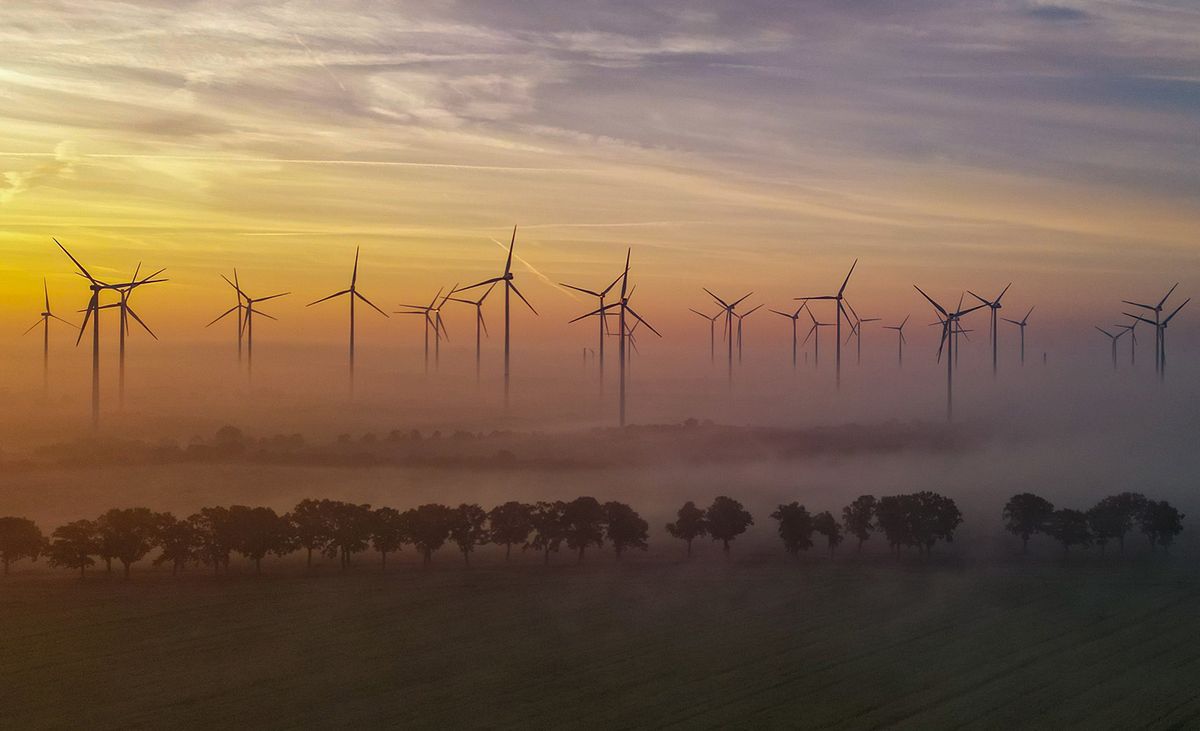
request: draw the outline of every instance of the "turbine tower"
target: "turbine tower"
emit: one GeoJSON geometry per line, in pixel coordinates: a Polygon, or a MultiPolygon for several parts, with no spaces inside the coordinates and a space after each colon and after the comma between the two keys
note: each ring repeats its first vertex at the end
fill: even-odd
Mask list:
{"type": "Polygon", "coordinates": [[[702,288],[722,307],[725,318],[724,330],[723,334],[726,339],[728,350],[728,378],[729,386],[732,387],[733,379],[733,322],[736,307],[753,293],[748,293],[735,301],[728,303],[706,288],[702,288]]]}
{"type": "MultiPolygon", "coordinates": [[[[606,287],[598,291],[588,289],[560,282],[561,286],[598,298],[598,307],[603,309],[605,305],[605,300],[612,289],[621,281],[624,274],[620,274],[606,287]]],[[[604,383],[605,351],[605,343],[607,334],[607,314],[602,314],[599,318],[599,346],[598,350],[599,356],[599,379],[602,392],[604,383]]]]}
{"type": "Polygon", "coordinates": [[[690,311],[703,318],[709,322],[710,326],[710,363],[715,363],[715,321],[721,316],[722,312],[720,311],[710,316],[703,313],[695,309],[689,308],[690,311]]]}
{"type": "Polygon", "coordinates": [[[1122,299],[1123,303],[1154,312],[1154,321],[1139,317],[1135,318],[1155,326],[1155,369],[1161,379],[1163,346],[1161,342],[1163,331],[1160,326],[1161,315],[1167,300],[1178,286],[1177,282],[1155,306],[1122,299]]]}
{"type": "Polygon", "coordinates": [[[797,369],[797,359],[798,343],[797,324],[800,313],[806,309],[808,303],[804,302],[794,313],[788,313],[772,309],[769,311],[791,320],[792,342],[792,360],[793,370],[797,369]]]}
{"type": "Polygon", "coordinates": [[[989,300],[984,298],[973,292],[969,292],[974,298],[978,300],[990,309],[990,327],[989,331],[992,347],[992,355],[993,377],[997,375],[998,330],[997,325],[998,311],[1002,307],[1001,302],[1002,298],[1011,286],[1011,281],[994,300],[989,300]]]}
{"type": "Polygon", "coordinates": [[[1097,326],[1094,328],[1109,338],[1111,342],[1111,355],[1113,370],[1117,371],[1117,347],[1120,337],[1125,334],[1126,330],[1122,330],[1116,334],[1111,333],[1104,329],[1097,326]]]}
{"type": "Polygon", "coordinates": [[[902,369],[903,361],[903,347],[906,342],[903,330],[910,317],[907,314],[903,321],[898,326],[882,326],[886,329],[891,329],[896,331],[898,335],[898,364],[902,369]]]}
{"type": "Polygon", "coordinates": [[[856,365],[861,365],[861,340],[862,326],[864,323],[877,322],[882,318],[858,318],[856,314],[854,323],[851,326],[851,331],[846,340],[847,344],[852,337],[856,339],[856,346],[857,350],[856,359],[856,365]]]}
{"type": "Polygon", "coordinates": [[[1164,319],[1158,321],[1157,314],[1155,321],[1128,313],[1124,314],[1142,322],[1155,325],[1156,333],[1156,362],[1158,366],[1158,372],[1160,379],[1165,381],[1165,366],[1166,362],[1165,351],[1165,335],[1167,327],[1171,320],[1190,302],[1190,297],[1164,319]]]}
{"type": "Polygon", "coordinates": [[[964,310],[960,308],[953,312],[949,312],[918,287],[914,285],[917,290],[935,309],[938,314],[942,330],[938,352],[939,363],[944,349],[949,345],[950,350],[947,354],[947,404],[946,409],[947,421],[953,421],[953,354],[957,348],[954,341],[961,329],[957,326],[962,317],[969,313],[986,306],[982,304],[964,310]]]}
{"type": "Polygon", "coordinates": [[[509,403],[510,385],[511,303],[511,294],[515,293],[535,315],[539,315],[536,310],[520,292],[513,282],[512,263],[515,247],[515,234],[518,227],[514,226],[504,270],[501,275],[463,288],[457,291],[465,291],[502,282],[505,288],[504,313],[504,401],[506,409],[509,403]]]}
{"type": "MultiPolygon", "coordinates": [[[[836,301],[836,343],[836,385],[840,389],[841,377],[841,350],[842,346],[841,325],[844,316],[849,323],[849,316],[846,311],[853,315],[854,310],[844,296],[845,290],[858,261],[856,258],[836,294],[819,296],[794,298],[798,300],[811,300],[816,299],[836,301]]],[[[857,314],[853,316],[857,319],[857,314]]]]}
{"type": "Polygon", "coordinates": [[[443,297],[443,289],[439,289],[428,305],[401,304],[398,306],[410,308],[410,311],[398,311],[393,314],[418,315],[424,315],[424,368],[427,375],[429,368],[429,340],[430,328],[434,329],[435,349],[434,355],[435,371],[440,365],[440,343],[443,336],[448,340],[448,332],[441,317],[441,308],[450,299],[450,295],[457,290],[457,284],[443,297]]]}
{"type": "Polygon", "coordinates": [[[54,314],[51,309],[48,293],[48,286],[44,277],[44,308],[38,319],[24,334],[28,334],[40,325],[43,327],[43,397],[48,393],[49,334],[50,321],[55,320],[73,328],[78,327],[73,324],[54,314]]]}
{"type": "Polygon", "coordinates": [[[738,360],[739,366],[742,362],[742,357],[743,353],[742,346],[743,341],[742,337],[743,325],[743,320],[751,315],[763,306],[761,304],[740,315],[733,313],[733,315],[737,320],[737,338],[738,360]]]}
{"type": "Polygon", "coordinates": [[[811,337],[814,341],[814,367],[819,368],[819,329],[823,327],[832,327],[833,323],[823,323],[816,320],[815,316],[809,307],[807,311],[813,324],[810,328],[803,344],[807,344],[811,337]]]}
{"type": "Polygon", "coordinates": [[[130,282],[113,285],[119,295],[118,302],[101,306],[97,309],[119,308],[119,409],[124,407],[125,386],[126,337],[130,331],[129,321],[130,317],[157,341],[157,336],[141,319],[129,304],[129,299],[136,288],[145,284],[168,281],[164,279],[156,279],[157,275],[161,273],[162,269],[140,280],[137,278],[140,271],[139,263],[130,282]]]}
{"type": "Polygon", "coordinates": [[[239,326],[239,360],[240,360],[242,337],[244,331],[246,349],[247,378],[252,378],[253,370],[253,315],[257,314],[272,320],[278,319],[255,308],[255,304],[290,295],[290,291],[257,298],[252,297],[240,288],[236,270],[234,270],[234,278],[232,282],[222,275],[223,279],[233,287],[237,296],[237,304],[209,323],[208,327],[234,312],[238,312],[239,326]]]}
{"type": "Polygon", "coordinates": [[[477,300],[471,300],[460,298],[448,297],[447,300],[474,306],[476,311],[476,380],[478,385],[481,375],[481,346],[482,336],[488,333],[482,309],[485,301],[494,288],[496,283],[492,283],[477,300]]]}
{"type": "Polygon", "coordinates": [[[235,294],[235,305],[221,314],[204,327],[210,327],[231,314],[237,312],[236,323],[237,350],[239,366],[242,361],[244,332],[245,328],[244,315],[245,310],[244,295],[239,286],[238,274],[236,268],[233,271],[233,281],[222,274],[221,278],[231,287],[235,294]]]}
{"type": "Polygon", "coordinates": [[[1006,318],[1001,318],[1006,321],[1019,327],[1020,331],[1020,362],[1024,366],[1025,358],[1025,329],[1028,323],[1028,319],[1036,306],[1032,306],[1024,317],[1019,321],[1006,318]]]}
{"type": "Polygon", "coordinates": [[[356,246],[356,250],[351,280],[349,288],[308,303],[305,307],[310,307],[316,304],[342,296],[348,296],[349,306],[349,385],[351,396],[354,391],[355,361],[355,307],[356,299],[361,300],[387,319],[388,315],[357,290],[357,279],[359,255],[360,249],[356,246]]]}

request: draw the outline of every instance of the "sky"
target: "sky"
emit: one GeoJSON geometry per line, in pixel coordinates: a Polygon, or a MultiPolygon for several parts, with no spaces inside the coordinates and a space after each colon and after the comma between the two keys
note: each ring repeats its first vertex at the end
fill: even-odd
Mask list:
{"type": "MultiPolygon", "coordinates": [[[[280,318],[263,337],[333,347],[346,339],[341,307],[302,305],[346,286],[355,247],[362,247],[361,289],[385,310],[498,273],[511,227],[518,224],[518,282],[542,316],[519,321],[527,340],[576,352],[586,335],[566,320],[587,310],[588,301],[554,285],[562,281],[598,288],[612,279],[631,246],[639,309],[677,345],[705,344],[708,333],[687,307],[710,308],[701,286],[784,309],[799,295],[830,293],[855,257],[861,260],[850,289],[857,310],[889,320],[930,313],[912,283],[952,304],[965,288],[994,294],[1012,280],[1011,308],[1039,305],[1043,327],[1104,351],[1091,327],[1120,317],[1120,298],[1155,299],[1178,279],[1186,297],[1200,272],[1200,8],[1189,2],[933,2],[706,0],[699,2],[99,2],[92,0],[9,0],[0,7],[0,323],[15,338],[37,317],[43,276],[62,312],[81,307],[86,291],[50,238],[62,241],[100,276],[165,266],[171,281],[147,292],[138,307],[162,339],[176,343],[229,341],[229,333],[203,327],[232,302],[218,275],[236,267],[251,294],[294,292],[265,309],[280,318]]],[[[364,338],[419,348],[420,323],[363,319],[364,338]]],[[[470,333],[471,315],[465,308],[448,321],[455,334],[470,333]]],[[[790,337],[780,321],[775,346],[790,337]]]]}

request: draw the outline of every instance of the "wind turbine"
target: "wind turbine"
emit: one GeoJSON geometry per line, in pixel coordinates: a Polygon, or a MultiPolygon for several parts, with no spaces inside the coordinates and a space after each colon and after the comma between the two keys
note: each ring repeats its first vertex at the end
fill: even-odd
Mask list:
{"type": "MultiPolygon", "coordinates": [[[[618,275],[608,286],[601,290],[596,291],[561,282],[561,286],[598,298],[598,307],[603,309],[605,305],[605,300],[609,293],[621,280],[623,275],[618,275]]],[[[602,391],[603,390],[605,358],[605,342],[607,334],[607,314],[602,314],[599,318],[599,378],[602,391]]]]}
{"type": "Polygon", "coordinates": [[[772,309],[770,311],[776,314],[791,320],[792,340],[792,357],[793,369],[795,370],[797,366],[797,353],[798,345],[797,324],[800,313],[807,307],[806,301],[792,314],[772,309]]]}
{"type": "Polygon", "coordinates": [[[852,306],[845,300],[844,293],[858,260],[856,258],[836,294],[820,296],[794,298],[798,300],[810,300],[815,299],[836,300],[836,384],[840,389],[841,375],[841,349],[842,345],[841,330],[841,323],[844,316],[849,323],[849,317],[845,312],[854,313],[852,306]]]}
{"type": "Polygon", "coordinates": [[[443,289],[439,289],[428,305],[399,304],[403,307],[408,307],[412,311],[398,311],[393,314],[424,315],[424,362],[425,372],[428,373],[429,359],[429,335],[431,326],[434,332],[435,346],[435,370],[440,366],[440,342],[443,336],[448,340],[448,334],[441,317],[441,308],[450,299],[450,293],[456,292],[457,284],[443,297],[443,289]]]}
{"type": "Polygon", "coordinates": [[[43,327],[43,394],[48,393],[48,369],[49,347],[49,321],[54,320],[75,328],[75,325],[54,314],[51,309],[48,293],[48,286],[44,277],[44,308],[39,318],[24,334],[28,334],[40,325],[43,327]]]}
{"type": "Polygon", "coordinates": [[[1111,353],[1113,369],[1115,372],[1117,369],[1117,345],[1121,336],[1125,334],[1126,330],[1122,330],[1115,335],[1102,328],[1097,326],[1094,328],[1109,338],[1111,342],[1111,353]]]}
{"type": "Polygon", "coordinates": [[[1029,318],[1036,306],[1032,306],[1024,317],[1019,321],[1006,318],[1002,318],[1007,322],[1016,325],[1020,328],[1020,357],[1022,366],[1025,361],[1025,327],[1027,326],[1029,318]]]}
{"type": "Polygon", "coordinates": [[[1163,351],[1161,340],[1163,333],[1160,323],[1161,315],[1166,301],[1178,286],[1178,282],[1176,282],[1156,305],[1152,305],[1144,304],[1127,300],[1122,300],[1123,303],[1142,308],[1154,312],[1154,321],[1143,318],[1136,318],[1155,326],[1155,370],[1161,374],[1162,365],[1161,358],[1163,351]]]}
{"type": "Polygon", "coordinates": [[[237,313],[236,322],[237,343],[238,363],[242,363],[243,342],[245,327],[244,317],[245,307],[245,297],[238,284],[238,275],[235,267],[232,280],[221,274],[221,278],[235,291],[235,305],[224,312],[205,326],[210,327],[230,314],[237,313]]]}
{"type": "Polygon", "coordinates": [[[715,363],[715,321],[721,316],[722,312],[720,311],[710,316],[703,313],[695,309],[689,308],[690,311],[710,322],[710,363],[715,363]]]}
{"type": "Polygon", "coordinates": [[[993,357],[993,377],[997,374],[998,331],[997,324],[998,310],[1002,307],[1001,302],[1002,298],[1011,286],[1011,281],[994,300],[989,300],[984,298],[973,292],[969,292],[972,296],[990,308],[990,328],[989,332],[992,343],[993,357]]]}
{"type": "MultiPolygon", "coordinates": [[[[630,265],[631,250],[629,248],[624,269],[620,279],[621,283],[619,302],[607,304],[593,311],[572,319],[570,323],[594,316],[602,318],[610,310],[617,308],[619,345],[619,425],[623,427],[626,422],[626,399],[627,341],[638,322],[655,334],[662,338],[661,334],[628,305],[632,292],[628,287],[628,276],[630,265]],[[629,325],[629,318],[635,320],[634,325],[629,325]]],[[[632,340],[627,342],[632,347],[632,340]]]]}
{"type": "Polygon", "coordinates": [[[1137,344],[1136,339],[1136,328],[1140,321],[1134,319],[1131,323],[1118,325],[1114,326],[1128,331],[1131,337],[1131,347],[1130,351],[1131,357],[1131,367],[1136,366],[1136,348],[1137,344]]]}
{"type": "Polygon", "coordinates": [[[520,292],[513,282],[512,263],[515,246],[515,234],[518,227],[514,226],[504,271],[499,277],[492,278],[463,288],[457,291],[465,291],[502,282],[505,288],[504,311],[504,400],[506,409],[509,403],[510,377],[511,293],[515,293],[536,316],[537,311],[520,292]]]}
{"type": "Polygon", "coordinates": [[[1156,361],[1158,364],[1158,370],[1161,380],[1165,380],[1165,332],[1170,321],[1190,302],[1190,297],[1180,305],[1168,316],[1160,322],[1158,321],[1152,321],[1142,317],[1128,313],[1123,313],[1147,324],[1154,324],[1156,329],[1156,361]]]}
{"type": "Polygon", "coordinates": [[[902,368],[903,362],[903,347],[906,341],[903,331],[904,328],[909,319],[907,314],[903,321],[897,326],[882,326],[886,329],[891,329],[897,331],[898,335],[898,365],[902,368]]]}
{"type": "Polygon", "coordinates": [[[823,323],[816,320],[815,316],[809,307],[807,311],[813,323],[808,332],[804,344],[806,344],[810,338],[814,338],[814,367],[819,367],[819,329],[822,327],[832,327],[833,323],[823,323]]]}
{"type": "Polygon", "coordinates": [[[751,315],[763,306],[761,304],[740,315],[733,313],[733,317],[737,318],[737,338],[738,360],[739,366],[742,361],[742,340],[743,320],[751,315]]]}
{"type": "Polygon", "coordinates": [[[914,285],[917,290],[937,311],[942,328],[942,332],[938,352],[938,361],[940,362],[943,351],[949,344],[950,350],[947,354],[947,420],[951,421],[953,417],[953,351],[957,350],[955,340],[960,329],[956,329],[956,325],[963,316],[987,305],[978,305],[965,310],[961,309],[961,298],[959,308],[953,312],[949,312],[918,287],[914,285]]]}
{"type": "Polygon", "coordinates": [[[140,280],[137,278],[140,271],[140,262],[130,282],[113,285],[119,295],[118,302],[97,307],[98,309],[119,308],[119,408],[124,406],[125,383],[126,337],[130,331],[129,321],[130,317],[157,341],[157,335],[152,331],[129,305],[129,299],[136,288],[145,284],[168,281],[164,279],[156,279],[157,275],[161,273],[162,269],[140,280]]]}
{"type": "Polygon", "coordinates": [[[723,313],[725,317],[724,335],[728,346],[728,379],[730,387],[732,387],[733,379],[733,322],[736,307],[754,293],[750,292],[729,304],[706,288],[702,288],[723,308],[723,313]]]}
{"type": "Polygon", "coordinates": [[[355,302],[358,298],[387,319],[388,315],[358,291],[357,286],[357,278],[359,255],[360,248],[356,246],[356,250],[350,287],[309,303],[305,307],[310,307],[316,304],[342,296],[348,296],[349,306],[349,383],[351,395],[353,394],[354,386],[355,362],[355,302]]]}
{"type": "Polygon", "coordinates": [[[856,314],[854,323],[851,326],[851,331],[846,340],[847,344],[852,336],[856,341],[857,353],[856,358],[856,365],[861,365],[861,338],[862,326],[864,323],[877,322],[882,318],[858,318],[856,314]]]}
{"type": "Polygon", "coordinates": [[[253,307],[259,303],[290,295],[290,292],[277,293],[269,296],[254,298],[241,289],[235,269],[234,274],[235,279],[231,282],[222,275],[222,278],[236,290],[239,304],[224,313],[208,325],[211,325],[235,311],[239,311],[239,355],[241,351],[242,330],[244,330],[246,349],[247,377],[252,377],[253,341],[253,315],[257,314],[272,320],[278,319],[253,307]]]}
{"type": "MultiPolygon", "coordinates": [[[[461,298],[447,297],[448,300],[460,303],[474,305],[476,312],[476,369],[477,383],[479,382],[481,373],[481,336],[488,334],[485,320],[482,312],[483,305],[487,298],[494,288],[496,283],[493,282],[477,300],[470,300],[461,298]]],[[[455,294],[452,290],[451,294],[455,294]]]]}

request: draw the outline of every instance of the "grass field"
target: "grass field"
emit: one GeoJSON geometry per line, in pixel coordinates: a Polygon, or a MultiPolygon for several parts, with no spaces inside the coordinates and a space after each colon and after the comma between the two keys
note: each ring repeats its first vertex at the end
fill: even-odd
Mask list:
{"type": "Polygon", "coordinates": [[[150,573],[127,583],[95,576],[82,583],[58,573],[25,572],[0,584],[0,687],[4,688],[0,728],[393,726],[468,727],[910,727],[1200,727],[1200,576],[1177,561],[991,563],[966,566],[951,558],[930,564],[877,557],[865,561],[748,557],[728,563],[707,557],[687,565],[649,557],[620,564],[599,555],[580,567],[561,556],[561,565],[459,568],[448,554],[429,572],[402,565],[384,575],[365,560],[347,574],[212,577],[200,572],[176,579],[150,573]]]}

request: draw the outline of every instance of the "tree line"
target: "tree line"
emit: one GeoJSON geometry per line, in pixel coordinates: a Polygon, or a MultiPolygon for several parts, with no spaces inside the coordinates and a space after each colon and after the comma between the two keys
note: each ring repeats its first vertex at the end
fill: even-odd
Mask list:
{"type": "MultiPolygon", "coordinates": [[[[206,507],[184,519],[142,507],[111,509],[94,520],[77,520],[56,528],[47,538],[31,519],[0,516],[0,557],[5,575],[13,561],[46,557],[51,566],[78,570],[81,577],[99,561],[110,575],[116,562],[128,578],[132,566],[157,551],[153,564],[170,564],[173,575],[189,567],[206,566],[216,573],[227,572],[233,553],[251,561],[259,574],[263,558],[302,552],[311,570],[315,555],[333,559],[345,570],[356,555],[373,550],[384,568],[390,555],[410,545],[428,566],[435,552],[449,544],[458,549],[467,565],[476,547],[492,544],[504,547],[506,561],[515,547],[540,553],[546,563],[565,546],[582,561],[588,548],[610,545],[618,559],[627,551],[647,549],[649,524],[628,504],[585,496],[570,501],[506,502],[487,510],[477,504],[445,505],[432,503],[405,510],[324,499],[304,499],[282,516],[268,507],[229,506],[206,507]]],[[[812,513],[798,501],[780,505],[770,514],[786,551],[793,556],[809,549],[822,537],[831,554],[848,536],[857,540],[857,551],[874,535],[881,535],[893,553],[909,547],[928,554],[939,541],[951,542],[963,517],[954,500],[933,491],[885,496],[861,495],[842,509],[840,520],[830,511],[812,513]]],[[[1182,528],[1183,514],[1168,503],[1128,492],[1105,498],[1088,511],[1055,508],[1049,501],[1027,492],[1012,496],[1003,509],[1004,528],[1023,540],[1023,551],[1034,534],[1046,534],[1069,548],[1117,542],[1123,553],[1126,535],[1137,526],[1154,546],[1168,547],[1182,528]]],[[[728,554],[734,541],[755,523],[752,515],[735,499],[720,495],[705,509],[688,500],[665,527],[669,535],[684,542],[689,558],[696,538],[711,538],[728,554]]]]}
{"type": "Polygon", "coordinates": [[[1004,506],[1002,515],[1006,530],[1022,539],[1022,551],[1027,553],[1029,540],[1037,534],[1046,535],[1061,544],[1067,553],[1074,546],[1086,547],[1097,544],[1103,554],[1109,543],[1116,541],[1120,553],[1124,553],[1126,537],[1136,526],[1147,537],[1152,550],[1160,546],[1166,551],[1183,528],[1184,514],[1166,501],[1155,501],[1135,492],[1122,492],[1102,499],[1086,511],[1068,508],[1056,508],[1050,501],[1029,492],[1013,495],[1004,506]]]}

